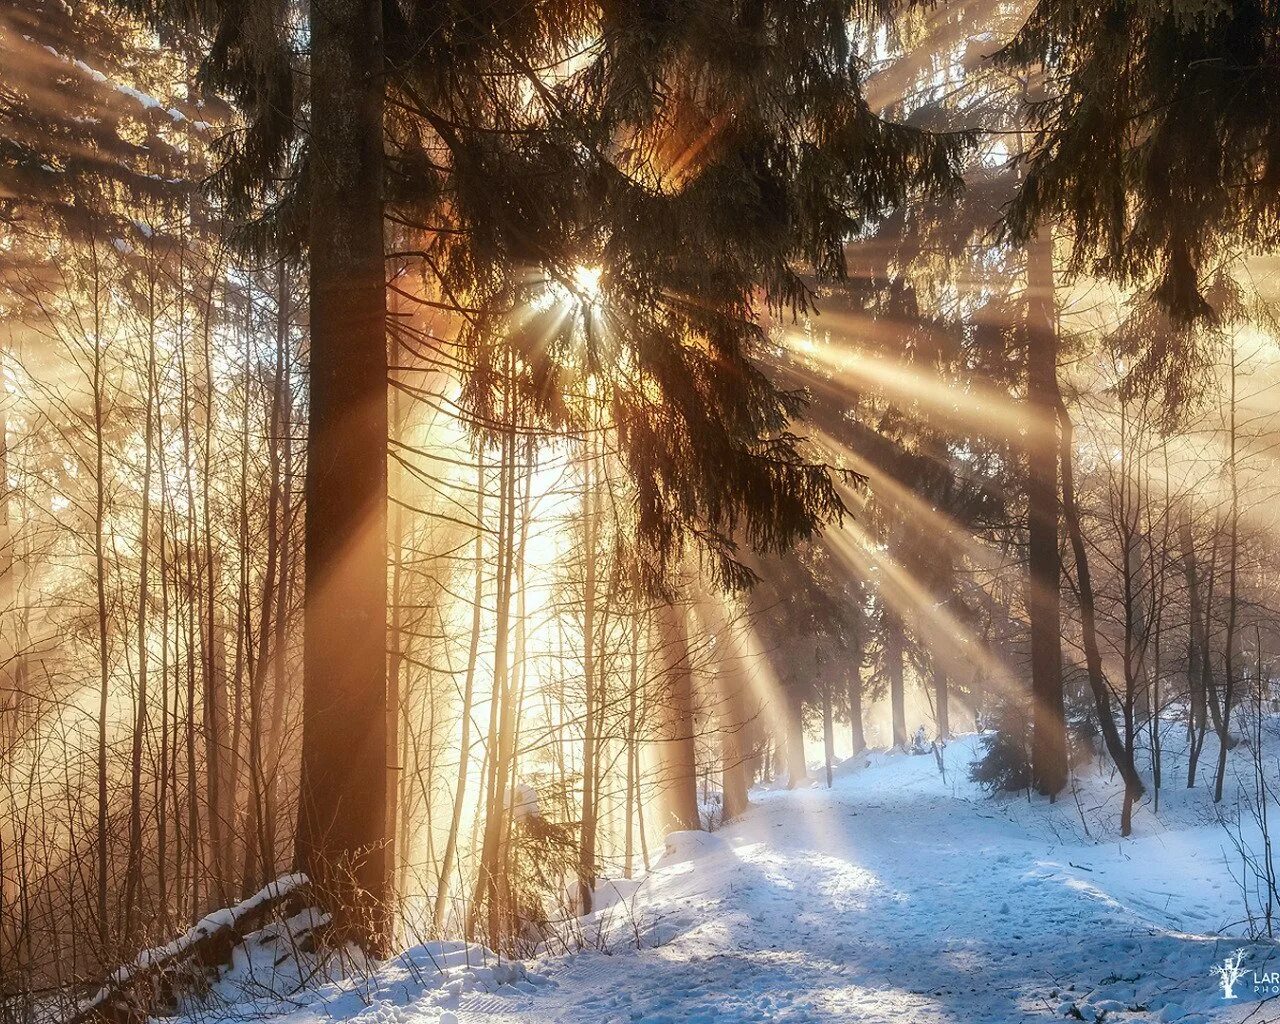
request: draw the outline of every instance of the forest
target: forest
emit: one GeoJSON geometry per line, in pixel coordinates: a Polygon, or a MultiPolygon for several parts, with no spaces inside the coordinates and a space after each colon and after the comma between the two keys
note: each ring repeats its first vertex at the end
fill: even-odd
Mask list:
{"type": "Polygon", "coordinates": [[[1280,1021],[1280,402],[1280,1],[1239,0],[0,0],[0,1024],[367,1020],[385,1024],[771,1022],[1280,1021]]]}

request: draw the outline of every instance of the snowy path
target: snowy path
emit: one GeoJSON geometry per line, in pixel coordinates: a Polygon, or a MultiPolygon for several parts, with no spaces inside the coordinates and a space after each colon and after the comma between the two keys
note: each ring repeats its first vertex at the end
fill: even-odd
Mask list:
{"type": "MultiPolygon", "coordinates": [[[[878,755],[871,766],[838,779],[835,789],[754,794],[758,809],[702,846],[701,856],[657,870],[631,905],[612,908],[616,951],[557,958],[534,966],[555,983],[530,996],[464,995],[456,1009],[465,1022],[785,1022],[1007,1022],[1105,1016],[1110,1020],[1278,1020],[1280,999],[1261,1004],[1250,992],[1235,1004],[1225,1002],[1208,970],[1241,943],[1207,936],[1237,918],[1239,896],[1223,863],[1225,838],[1216,826],[1162,831],[1122,844],[1083,844],[1077,808],[980,799],[962,780],[966,743],[952,745],[950,783],[944,785],[931,758],[878,755]],[[625,940],[636,928],[669,941],[637,952],[625,940]]],[[[1251,948],[1249,967],[1260,969],[1268,951],[1251,948]]]]}

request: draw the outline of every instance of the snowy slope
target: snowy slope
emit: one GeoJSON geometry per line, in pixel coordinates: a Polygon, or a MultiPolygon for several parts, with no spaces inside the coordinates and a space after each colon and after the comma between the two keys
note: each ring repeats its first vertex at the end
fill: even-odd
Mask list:
{"type": "MultiPolygon", "coordinates": [[[[701,842],[665,861],[630,899],[605,911],[615,954],[585,953],[537,965],[556,989],[512,1004],[464,996],[458,1009],[461,1021],[589,1022],[812,1021],[1014,1022],[1031,1019],[1230,1020],[1280,1020],[1280,1000],[1261,1004],[1242,983],[1238,1009],[1224,999],[1210,968],[1243,943],[1212,934],[1241,918],[1239,893],[1228,866],[1235,852],[1210,813],[1207,792],[1166,792],[1161,816],[1139,813],[1135,839],[1115,842],[1116,788],[1107,778],[1086,778],[1079,783],[1079,803],[1070,795],[1052,806],[1018,797],[988,799],[967,782],[965,768],[978,749],[977,737],[965,737],[948,748],[945,783],[931,757],[873,754],[840,771],[834,789],[754,793],[758,807],[748,818],[701,842]],[[649,949],[630,951],[637,933],[649,949]]],[[[1276,970],[1275,950],[1250,947],[1249,968],[1276,970]]]]}
{"type": "Polygon", "coordinates": [[[1188,793],[1171,780],[1159,817],[1145,810],[1137,818],[1136,838],[1120,842],[1112,831],[1119,808],[1112,781],[1085,775],[1077,791],[1052,806],[1021,797],[987,798],[966,782],[964,769],[977,750],[976,736],[951,744],[945,782],[931,757],[872,754],[840,769],[834,789],[753,793],[757,806],[745,819],[713,835],[677,833],[661,863],[634,891],[623,885],[586,930],[605,949],[543,959],[486,984],[460,983],[443,999],[438,979],[405,978],[353,1002],[323,1000],[290,1016],[297,1023],[336,1018],[415,1024],[541,1022],[895,1022],[991,1024],[1029,1020],[1280,1021],[1280,998],[1261,1000],[1252,992],[1252,970],[1280,970],[1280,950],[1228,936],[1239,933],[1240,894],[1231,872],[1238,859],[1202,788],[1188,793]],[[1250,973],[1227,1002],[1210,968],[1243,944],[1250,973]]]}

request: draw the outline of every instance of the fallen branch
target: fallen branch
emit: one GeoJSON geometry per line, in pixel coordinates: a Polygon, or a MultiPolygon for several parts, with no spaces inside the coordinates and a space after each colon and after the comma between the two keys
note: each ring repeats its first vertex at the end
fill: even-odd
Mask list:
{"type": "Polygon", "coordinates": [[[67,1019],[67,1024],[134,1024],[148,1019],[151,1006],[158,995],[172,995],[177,975],[186,970],[191,978],[230,963],[233,949],[279,905],[298,893],[309,881],[303,873],[281,876],[238,904],[212,912],[167,945],[142,950],[133,961],[120,967],[105,980],[95,994],[81,1002],[67,1019]]]}

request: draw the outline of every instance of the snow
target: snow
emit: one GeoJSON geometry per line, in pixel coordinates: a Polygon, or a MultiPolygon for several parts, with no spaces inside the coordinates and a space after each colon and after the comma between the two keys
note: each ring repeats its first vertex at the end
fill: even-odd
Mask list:
{"type": "MultiPolygon", "coordinates": [[[[458,941],[435,941],[419,944],[387,962],[369,966],[353,950],[343,957],[330,959],[317,977],[315,959],[302,952],[291,936],[317,923],[313,914],[304,914],[279,925],[264,929],[234,951],[232,964],[215,985],[212,1000],[236,1019],[276,1020],[286,1024],[313,1024],[318,1021],[347,1020],[371,1024],[415,1024],[447,1020],[447,1013],[465,996],[503,1000],[531,995],[547,982],[520,963],[500,958],[480,945],[458,941]]],[[[207,1019],[208,1005],[189,1006],[191,1024],[207,1019]]]]}
{"type": "MultiPolygon", "coordinates": [[[[535,967],[556,986],[507,1006],[465,997],[457,1006],[461,1024],[529,1022],[865,1022],[1003,1024],[1032,1020],[1280,1021],[1280,1004],[1258,1002],[1247,975],[1236,1007],[1224,1000],[1210,969],[1239,947],[1240,894],[1232,875],[1233,852],[1204,787],[1188,794],[1175,776],[1176,750],[1169,757],[1160,817],[1140,808],[1133,839],[1118,840],[1119,787],[1110,777],[1086,772],[1075,789],[1053,805],[1021,796],[988,797],[967,781],[967,764],[980,753],[979,736],[966,736],[947,746],[945,782],[933,758],[875,752],[840,766],[832,790],[754,791],[752,813],[716,833],[674,833],[654,870],[627,899],[607,901],[591,918],[600,933],[586,932],[589,951],[542,959],[535,967]]],[[[1248,942],[1250,970],[1278,969],[1276,949],[1248,942]]],[[[1203,757],[1207,766],[1216,753],[1209,742],[1203,757]]]]}
{"type": "Polygon", "coordinates": [[[726,847],[722,838],[714,834],[703,831],[690,830],[670,833],[665,839],[664,852],[658,863],[658,868],[664,868],[709,856],[722,855],[726,847]]]}
{"type": "MultiPolygon", "coordinates": [[[[167,107],[151,94],[123,83],[113,81],[110,77],[79,58],[69,58],[52,46],[42,43],[40,47],[60,61],[68,63],[97,84],[106,85],[123,95],[128,97],[145,110],[160,110],[175,124],[187,122],[188,118],[180,111],[173,107],[167,107]]],[[[192,124],[198,131],[207,130],[209,126],[206,122],[200,121],[192,124]]],[[[23,38],[30,42],[35,42],[30,36],[24,35],[23,38]]]]}
{"type": "MultiPolygon", "coordinates": [[[[1212,805],[1208,769],[1198,789],[1187,791],[1176,772],[1178,750],[1168,752],[1160,813],[1139,807],[1133,839],[1118,838],[1119,785],[1108,773],[1086,769],[1057,803],[1015,795],[990,798],[967,781],[967,765],[980,751],[980,737],[967,735],[947,746],[945,780],[932,757],[873,752],[839,766],[833,789],[755,790],[753,811],[715,833],[673,833],[653,870],[640,881],[602,881],[593,914],[579,922],[584,948],[574,953],[549,952],[522,966],[464,942],[420,945],[357,981],[335,979],[286,1005],[255,1002],[236,1009],[244,1018],[276,1017],[291,1024],[343,1019],[381,1024],[584,1024],[708,1022],[990,1024],[1051,1020],[1229,1022],[1280,1020],[1280,997],[1253,992],[1253,974],[1280,971],[1280,949],[1243,938],[1239,856],[1212,805]],[[1242,947],[1248,972],[1228,1001],[1211,969],[1242,947]]],[[[246,994],[256,952],[239,950],[230,978],[246,994]]],[[[1242,774],[1251,769],[1246,747],[1231,754],[1242,774]]],[[[1207,769],[1216,753],[1210,740],[1203,757],[1207,769]]]]}
{"type": "Polygon", "coordinates": [[[232,927],[265,903],[281,899],[307,883],[305,874],[296,873],[279,877],[254,894],[231,907],[219,909],[205,916],[182,935],[165,945],[142,950],[133,961],[118,968],[109,977],[104,985],[80,1005],[80,1011],[97,1006],[110,997],[113,991],[139,973],[157,965],[162,965],[182,955],[198,942],[221,928],[232,927]]]}
{"type": "Polygon", "coordinates": [[[517,819],[540,816],[540,811],[537,792],[534,787],[524,782],[518,782],[515,786],[512,804],[512,812],[517,819]]]}
{"type": "MultiPolygon", "coordinates": [[[[145,109],[161,110],[175,123],[183,122],[187,118],[175,108],[165,108],[161,102],[150,94],[123,83],[111,81],[108,76],[79,59],[72,59],[71,64],[98,84],[108,84],[118,92],[130,98],[145,109]]],[[[62,57],[55,49],[45,47],[57,56],[62,57]]]]}

